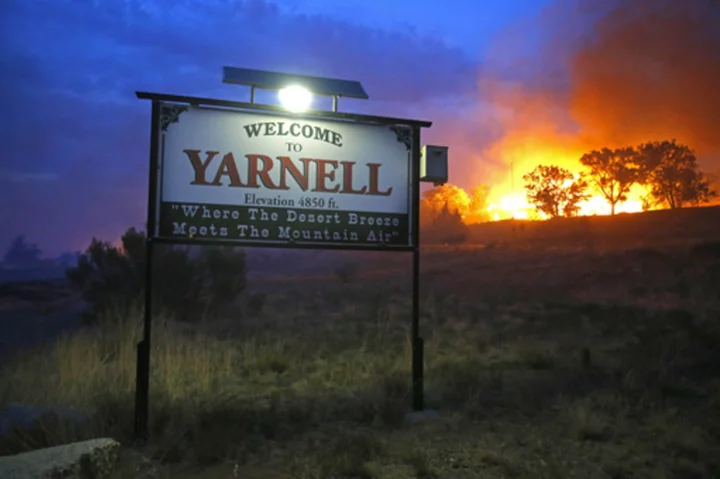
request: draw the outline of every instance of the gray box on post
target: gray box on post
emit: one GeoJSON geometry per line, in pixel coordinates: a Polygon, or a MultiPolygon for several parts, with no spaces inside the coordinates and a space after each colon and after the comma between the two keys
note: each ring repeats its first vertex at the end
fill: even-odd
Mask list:
{"type": "Polygon", "coordinates": [[[436,185],[441,185],[446,183],[448,179],[448,146],[426,145],[421,148],[420,163],[420,181],[433,183],[436,185]]]}

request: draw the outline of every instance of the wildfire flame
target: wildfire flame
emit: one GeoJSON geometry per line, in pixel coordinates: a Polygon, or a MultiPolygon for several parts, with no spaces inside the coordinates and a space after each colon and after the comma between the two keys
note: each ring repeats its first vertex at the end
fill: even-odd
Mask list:
{"type": "MultiPolygon", "coordinates": [[[[463,189],[453,185],[448,185],[434,190],[432,195],[426,197],[436,211],[446,205],[450,210],[459,212],[466,224],[512,219],[521,220],[541,220],[548,219],[547,215],[539,211],[529,203],[525,192],[523,176],[539,164],[550,165],[559,165],[577,174],[584,170],[579,161],[583,148],[563,150],[563,145],[553,145],[558,142],[548,137],[542,146],[533,147],[535,154],[527,155],[528,145],[515,143],[510,140],[502,142],[498,145],[503,151],[502,157],[513,159],[506,179],[491,183],[486,197],[480,199],[476,189],[471,195],[463,189]]],[[[612,211],[611,205],[604,196],[591,186],[590,197],[579,204],[578,216],[611,215],[612,211]]],[[[628,194],[626,200],[615,205],[615,213],[635,213],[649,209],[643,200],[648,194],[647,188],[641,185],[634,185],[628,194]]]]}
{"type": "MultiPolygon", "coordinates": [[[[549,217],[541,212],[536,211],[535,207],[529,203],[523,193],[510,193],[503,194],[496,202],[489,205],[488,209],[493,221],[505,219],[546,219],[549,217]]],[[[586,200],[579,203],[578,216],[612,215],[612,207],[605,197],[599,194],[595,194],[586,200]]],[[[635,213],[645,211],[644,203],[642,198],[646,195],[646,188],[637,185],[631,191],[627,200],[616,204],[614,213],[635,213]]]]}
{"type": "MultiPolygon", "coordinates": [[[[720,138],[717,134],[717,114],[720,104],[716,80],[720,71],[720,41],[716,26],[720,6],[713,0],[674,1],[670,0],[639,0],[631,2],[581,1],[560,0],[536,17],[501,32],[485,54],[483,69],[478,82],[482,107],[477,110],[481,131],[487,132],[482,148],[470,147],[465,155],[469,160],[463,176],[490,187],[485,203],[475,202],[464,215],[466,223],[508,219],[544,219],[526,199],[523,176],[539,165],[557,165],[577,174],[584,170],[579,161],[583,154],[602,147],[615,148],[637,145],[644,142],[674,139],[695,149],[702,168],[720,178],[720,138]],[[527,37],[527,31],[537,32],[541,39],[528,55],[528,46],[517,39],[527,37]],[[590,12],[598,19],[588,24],[590,12]],[[593,41],[577,41],[579,37],[593,41]]],[[[633,213],[649,209],[643,200],[649,195],[646,187],[635,185],[625,201],[615,205],[615,213],[633,213]]],[[[591,197],[580,204],[579,215],[610,215],[612,207],[599,191],[591,191],[591,197]]],[[[450,197],[461,193],[448,191],[450,197]]]]}

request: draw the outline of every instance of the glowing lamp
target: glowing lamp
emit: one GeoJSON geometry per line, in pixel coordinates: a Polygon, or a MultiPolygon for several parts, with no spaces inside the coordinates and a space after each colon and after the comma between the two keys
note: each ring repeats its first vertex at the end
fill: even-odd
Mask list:
{"type": "Polygon", "coordinates": [[[250,86],[250,104],[255,103],[255,88],[278,91],[278,97],[283,108],[290,111],[299,112],[307,110],[312,102],[314,95],[327,96],[331,97],[333,101],[332,111],[337,112],[338,99],[342,97],[368,100],[368,96],[360,82],[347,80],[251,69],[224,66],[223,71],[223,83],[250,86]]]}
{"type": "Polygon", "coordinates": [[[305,87],[298,85],[290,85],[283,88],[278,91],[278,98],[282,106],[289,111],[294,112],[301,112],[305,111],[310,107],[313,98],[311,92],[305,87]]]}

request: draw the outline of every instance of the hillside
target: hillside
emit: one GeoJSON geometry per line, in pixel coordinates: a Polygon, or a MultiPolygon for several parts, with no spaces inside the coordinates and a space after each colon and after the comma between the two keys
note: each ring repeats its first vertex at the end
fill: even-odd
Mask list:
{"type": "MultiPolygon", "coordinates": [[[[274,267],[277,276],[248,276],[248,292],[262,291],[253,307],[247,294],[240,299],[243,308],[187,325],[159,314],[154,324],[151,423],[153,437],[147,448],[123,450],[117,478],[234,477],[262,478],[371,477],[381,479],[505,477],[528,479],[567,477],[609,478],[719,478],[720,386],[717,380],[720,298],[720,242],[717,207],[690,210],[538,222],[499,222],[472,227],[474,243],[458,246],[425,246],[421,256],[421,335],[424,340],[426,407],[437,412],[434,420],[418,425],[409,420],[410,253],[321,252],[318,262],[311,251],[284,251],[277,257],[294,264],[274,267]],[[336,266],[352,259],[360,267],[347,283],[339,281],[336,266]]],[[[31,435],[0,441],[0,454],[106,435],[132,445],[133,405],[138,316],[115,311],[112,322],[78,331],[33,353],[9,359],[0,372],[0,407],[16,403],[67,406],[94,416],[82,429],[42,424],[31,435]]],[[[61,303],[78,304],[71,294],[52,293],[61,283],[1,288],[7,300],[3,327],[35,327],[46,334],[51,320],[64,324],[61,303]]]]}
{"type": "Polygon", "coordinates": [[[556,244],[566,246],[593,243],[597,246],[656,244],[677,241],[689,241],[715,238],[720,240],[720,206],[652,211],[632,214],[624,213],[613,216],[600,216],[552,219],[548,221],[509,220],[485,223],[470,226],[471,234],[470,243],[485,244],[496,242],[501,242],[518,246],[541,245],[546,246],[556,244]]]}

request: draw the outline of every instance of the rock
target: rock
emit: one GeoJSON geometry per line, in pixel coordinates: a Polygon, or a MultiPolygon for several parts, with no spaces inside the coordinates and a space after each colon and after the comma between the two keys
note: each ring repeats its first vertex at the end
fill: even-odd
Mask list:
{"type": "Polygon", "coordinates": [[[405,424],[414,424],[427,422],[439,419],[440,416],[438,411],[432,410],[426,410],[422,411],[417,411],[410,413],[405,416],[405,424]]]}
{"type": "Polygon", "coordinates": [[[114,466],[119,452],[120,444],[112,439],[104,438],[80,442],[38,450],[10,456],[0,457],[0,476],[4,479],[102,479],[108,477],[114,466]]]}
{"type": "Polygon", "coordinates": [[[41,406],[31,406],[19,404],[11,404],[0,412],[0,437],[10,434],[15,427],[24,431],[29,431],[38,420],[49,415],[53,416],[58,419],[67,421],[76,424],[81,423],[87,419],[87,416],[74,410],[65,408],[41,406]]]}

